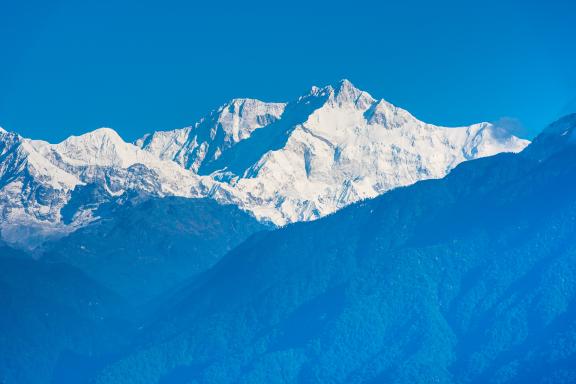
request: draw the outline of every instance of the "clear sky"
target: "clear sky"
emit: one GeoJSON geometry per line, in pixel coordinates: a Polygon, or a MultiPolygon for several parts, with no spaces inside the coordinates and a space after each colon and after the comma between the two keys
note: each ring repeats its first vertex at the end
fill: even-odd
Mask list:
{"type": "Polygon", "coordinates": [[[545,124],[576,107],[576,2],[569,0],[397,1],[236,1],[202,2],[165,0],[99,1],[16,1],[0,0],[0,126],[26,136],[54,141],[103,126],[115,128],[127,141],[153,130],[178,128],[191,124],[207,112],[234,97],[251,97],[269,101],[288,101],[306,92],[313,85],[325,85],[347,77],[358,87],[405,108],[424,121],[448,126],[503,119],[514,128],[522,124],[526,138],[535,135],[545,124]]]}

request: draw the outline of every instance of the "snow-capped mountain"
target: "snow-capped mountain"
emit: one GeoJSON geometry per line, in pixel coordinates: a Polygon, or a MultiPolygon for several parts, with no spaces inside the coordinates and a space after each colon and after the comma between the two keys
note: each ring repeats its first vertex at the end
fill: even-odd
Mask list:
{"type": "Polygon", "coordinates": [[[501,129],[488,123],[456,128],[439,127],[419,121],[408,112],[383,100],[376,100],[367,93],[356,88],[346,79],[333,86],[315,87],[306,95],[288,104],[269,104],[243,101],[240,108],[234,102],[221,108],[194,128],[151,134],[136,143],[144,149],[162,158],[169,158],[184,166],[222,182],[216,186],[221,193],[220,199],[229,199],[263,219],[281,225],[291,222],[314,219],[334,212],[340,208],[359,200],[374,197],[396,187],[409,185],[422,179],[441,178],[462,161],[493,155],[502,152],[519,152],[530,142],[503,133],[501,129]],[[205,142],[206,132],[205,121],[209,121],[211,145],[205,142]],[[212,149],[213,156],[206,156],[206,150],[198,150],[201,146],[212,149]],[[231,135],[246,126],[244,135],[231,135]]]}
{"type": "Polygon", "coordinates": [[[201,168],[205,164],[218,159],[222,153],[240,141],[248,138],[255,130],[269,125],[279,119],[286,105],[282,103],[267,103],[253,99],[235,99],[212,112],[207,117],[203,118],[192,127],[188,127],[171,131],[161,131],[146,135],[142,138],[136,141],[136,145],[156,155],[162,159],[175,161],[186,168],[198,172],[202,172],[201,168]]]}
{"type": "Polygon", "coordinates": [[[2,237],[8,241],[32,246],[50,236],[67,233],[93,220],[92,211],[108,197],[120,196],[127,191],[136,191],[155,196],[175,195],[189,197],[205,196],[208,186],[203,185],[201,178],[171,161],[161,160],[132,144],[124,142],[113,129],[102,128],[78,137],[73,136],[58,144],[51,144],[44,141],[26,139],[14,133],[0,131],[0,212],[2,237]],[[105,193],[99,195],[78,193],[88,185],[99,185],[105,193]],[[64,215],[63,210],[70,207],[73,201],[75,210],[64,215]],[[74,201],[75,194],[81,196],[83,201],[74,201]]]}
{"type": "Polygon", "coordinates": [[[60,210],[66,201],[68,192],[81,182],[77,177],[64,171],[48,161],[38,152],[32,142],[23,138],[16,134],[0,130],[0,228],[3,239],[10,241],[15,241],[20,238],[30,238],[37,234],[42,238],[49,233],[65,232],[67,228],[59,223],[60,210]]]}
{"type": "Polygon", "coordinates": [[[502,152],[520,152],[529,142],[504,133],[492,124],[484,123],[454,129],[423,123],[406,111],[356,88],[346,79],[333,86],[314,87],[305,95],[290,103],[270,103],[249,99],[235,99],[214,111],[191,127],[152,133],[133,143],[127,143],[112,129],[102,128],[77,137],[73,136],[58,144],[24,138],[0,129],[0,212],[2,237],[11,242],[21,242],[31,246],[50,235],[67,233],[93,220],[99,204],[122,195],[127,191],[135,191],[154,196],[211,197],[222,203],[230,203],[250,212],[258,219],[280,225],[322,217],[356,201],[376,196],[396,187],[408,185],[424,179],[441,178],[461,162],[502,152]]]}

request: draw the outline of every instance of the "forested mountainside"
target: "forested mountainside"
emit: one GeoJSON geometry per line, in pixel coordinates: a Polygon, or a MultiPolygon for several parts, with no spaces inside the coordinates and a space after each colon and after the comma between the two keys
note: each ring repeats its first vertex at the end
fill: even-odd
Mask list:
{"type": "Polygon", "coordinates": [[[453,383],[572,383],[576,378],[576,248],[573,241],[576,235],[576,115],[569,116],[547,128],[526,151],[518,155],[507,154],[465,163],[443,180],[426,181],[353,206],[322,220],[294,225],[252,237],[181,293],[182,300],[138,336],[130,352],[99,374],[96,383],[407,383],[424,382],[453,383]]]}

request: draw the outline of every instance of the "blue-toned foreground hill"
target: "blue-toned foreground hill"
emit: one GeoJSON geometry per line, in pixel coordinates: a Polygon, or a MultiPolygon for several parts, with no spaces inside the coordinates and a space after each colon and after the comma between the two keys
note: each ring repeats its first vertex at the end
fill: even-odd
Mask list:
{"type": "Polygon", "coordinates": [[[551,125],[521,155],[506,154],[465,163],[443,180],[425,181],[352,206],[322,220],[289,226],[279,230],[256,235],[227,255],[221,262],[178,294],[179,301],[139,335],[130,351],[99,374],[94,382],[102,384],[159,383],[447,383],[576,383],[576,182],[576,114],[551,125]]]}
{"type": "Polygon", "coordinates": [[[268,229],[249,214],[233,206],[223,206],[212,200],[169,197],[162,199],[136,194],[120,197],[123,201],[108,201],[100,186],[90,185],[77,191],[71,202],[80,201],[83,205],[98,202],[97,220],[62,239],[47,243],[34,259],[28,254],[0,243],[0,384],[81,384],[104,364],[110,361],[129,344],[133,334],[155,307],[163,305],[163,295],[170,297],[169,293],[208,269],[230,250],[255,232],[268,229]]]}
{"type": "MultiPolygon", "coordinates": [[[[100,205],[97,211],[98,220],[57,241],[46,243],[43,260],[63,262],[77,267],[104,286],[120,295],[134,305],[144,304],[169,291],[178,287],[186,281],[207,270],[229,251],[256,232],[266,230],[267,226],[260,223],[251,215],[232,205],[222,205],[210,199],[190,199],[175,197],[157,198],[134,194],[121,197],[122,203],[115,200],[100,205]]],[[[94,196],[88,199],[85,194],[98,195],[99,186],[90,186],[87,191],[77,191],[81,202],[95,200],[94,196]]]]}
{"type": "Polygon", "coordinates": [[[119,320],[115,315],[120,311],[125,311],[128,305],[115,294],[96,283],[76,268],[60,263],[48,263],[31,259],[25,254],[0,243],[0,383],[44,384],[52,382],[52,378],[61,378],[54,383],[75,383],[103,363],[95,359],[88,364],[81,363],[75,356],[104,356],[113,352],[129,340],[131,327],[128,322],[119,320]],[[66,366],[74,366],[73,370],[65,369],[66,366]]]}

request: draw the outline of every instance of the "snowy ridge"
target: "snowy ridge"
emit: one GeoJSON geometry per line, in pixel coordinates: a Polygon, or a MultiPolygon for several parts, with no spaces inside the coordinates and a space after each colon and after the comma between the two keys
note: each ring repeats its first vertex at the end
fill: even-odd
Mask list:
{"type": "Polygon", "coordinates": [[[406,111],[356,88],[346,79],[337,84],[324,87],[312,87],[310,92],[289,103],[268,103],[251,99],[235,99],[215,110],[192,126],[176,130],[154,132],[132,143],[127,143],[111,128],[103,128],[78,136],[73,136],[57,144],[23,138],[0,129],[0,209],[2,237],[13,242],[34,243],[30,239],[40,232],[39,241],[49,233],[66,233],[93,220],[99,204],[112,201],[130,191],[156,196],[211,197],[222,203],[232,203],[253,214],[259,219],[280,225],[322,217],[356,201],[377,196],[395,187],[408,185],[424,179],[441,178],[461,162],[502,152],[520,152],[529,142],[504,133],[488,122],[457,128],[440,127],[421,122],[406,111]],[[98,193],[85,191],[96,185],[98,193]]]}
{"type": "MultiPolygon", "coordinates": [[[[226,156],[205,163],[204,169],[211,169],[210,176],[223,182],[216,185],[221,200],[229,200],[254,213],[257,218],[281,225],[292,222],[315,219],[331,213],[358,200],[374,197],[398,186],[405,186],[424,179],[441,178],[462,161],[493,155],[502,152],[520,152],[529,142],[510,135],[502,135],[499,129],[488,123],[481,123],[466,127],[448,128],[423,123],[406,111],[383,100],[376,100],[369,94],[356,88],[346,79],[333,86],[313,87],[309,93],[286,105],[281,120],[260,129],[256,134],[230,147],[226,156]],[[260,157],[246,166],[241,163],[254,153],[262,153],[260,157]],[[267,129],[271,132],[268,137],[263,137],[267,129]]],[[[154,153],[154,139],[142,148],[154,153]]],[[[173,137],[178,137],[179,131],[172,131],[173,137]]],[[[164,132],[165,137],[171,136],[169,132],[164,132]]]]}
{"type": "Polygon", "coordinates": [[[150,134],[136,141],[136,145],[154,154],[161,159],[172,160],[187,168],[198,172],[201,166],[206,162],[218,159],[222,153],[239,141],[249,138],[254,131],[270,124],[279,119],[284,110],[285,104],[281,103],[267,103],[252,99],[235,99],[214,111],[207,117],[202,119],[192,127],[188,127],[171,131],[161,131],[150,134]]]}
{"type": "Polygon", "coordinates": [[[132,144],[124,142],[113,129],[102,128],[78,137],[71,137],[58,144],[51,144],[44,141],[25,139],[14,133],[0,133],[0,212],[2,219],[0,229],[5,240],[15,243],[24,242],[29,246],[35,245],[35,237],[40,242],[46,236],[65,234],[95,219],[91,212],[101,203],[107,201],[106,195],[97,201],[84,201],[78,204],[80,208],[66,223],[61,212],[71,200],[73,192],[88,185],[100,185],[110,199],[129,191],[136,191],[156,196],[176,195],[186,197],[200,197],[205,195],[211,184],[210,180],[200,177],[172,162],[161,160],[132,144]]]}

